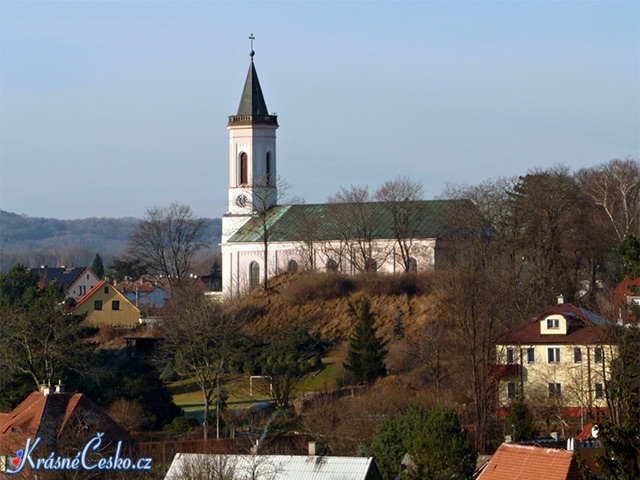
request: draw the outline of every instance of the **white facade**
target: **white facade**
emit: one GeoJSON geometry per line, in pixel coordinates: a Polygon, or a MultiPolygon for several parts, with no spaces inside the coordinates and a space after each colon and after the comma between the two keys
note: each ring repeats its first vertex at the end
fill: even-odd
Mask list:
{"type": "Polygon", "coordinates": [[[91,269],[87,268],[74,282],[67,290],[66,296],[74,298],[75,300],[79,300],[90,291],[101,281],[91,269]]]}

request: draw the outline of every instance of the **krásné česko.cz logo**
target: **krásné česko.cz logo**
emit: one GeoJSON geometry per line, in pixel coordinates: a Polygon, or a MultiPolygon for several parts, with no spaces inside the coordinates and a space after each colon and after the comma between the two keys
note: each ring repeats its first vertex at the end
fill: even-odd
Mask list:
{"type": "Polygon", "coordinates": [[[136,461],[125,457],[121,457],[122,441],[118,441],[114,455],[92,460],[87,458],[90,452],[99,450],[104,433],[97,433],[95,437],[89,440],[82,449],[73,458],[57,456],[53,451],[45,458],[37,458],[33,453],[40,442],[40,436],[33,441],[30,436],[26,441],[24,449],[16,451],[16,456],[11,459],[11,464],[4,473],[11,474],[18,474],[28,464],[31,470],[53,471],[62,470],[98,470],[102,471],[115,470],[123,471],[128,470],[144,471],[151,470],[152,458],[141,458],[136,461]]]}

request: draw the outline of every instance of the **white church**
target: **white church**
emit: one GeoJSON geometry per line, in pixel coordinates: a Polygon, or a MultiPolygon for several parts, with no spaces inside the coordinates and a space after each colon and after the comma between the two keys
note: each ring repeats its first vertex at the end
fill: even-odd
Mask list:
{"type": "Polygon", "coordinates": [[[433,269],[446,248],[446,235],[451,220],[459,212],[473,208],[471,202],[464,200],[411,201],[412,228],[410,238],[402,238],[398,233],[397,217],[384,202],[278,205],[276,131],[279,126],[277,116],[269,113],[254,65],[254,50],[250,51],[251,60],[237,114],[229,117],[229,210],[222,218],[222,274],[223,292],[226,298],[241,296],[279,274],[301,270],[311,270],[352,274],[360,272],[381,272],[392,274],[433,269]]]}

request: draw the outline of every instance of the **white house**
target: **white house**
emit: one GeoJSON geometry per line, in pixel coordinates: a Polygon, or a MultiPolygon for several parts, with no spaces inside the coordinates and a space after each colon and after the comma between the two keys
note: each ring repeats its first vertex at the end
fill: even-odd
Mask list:
{"type": "Polygon", "coordinates": [[[446,249],[446,236],[452,221],[462,212],[475,208],[468,200],[438,200],[410,202],[411,230],[404,244],[404,262],[400,250],[397,222],[388,204],[380,202],[302,205],[277,205],[278,194],[276,142],[277,116],[269,113],[258,79],[251,50],[251,61],[237,114],[229,117],[229,210],[222,218],[222,265],[223,291],[226,297],[238,296],[259,285],[266,271],[268,279],[283,272],[305,269],[340,272],[350,274],[362,271],[399,272],[409,270],[422,271],[432,269],[446,249]]]}

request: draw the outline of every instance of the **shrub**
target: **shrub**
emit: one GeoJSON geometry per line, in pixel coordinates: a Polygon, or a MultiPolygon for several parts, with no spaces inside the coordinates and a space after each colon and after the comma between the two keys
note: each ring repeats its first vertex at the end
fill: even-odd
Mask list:
{"type": "Polygon", "coordinates": [[[283,298],[289,303],[295,305],[299,305],[315,301],[320,302],[343,297],[349,294],[354,288],[353,280],[349,277],[334,273],[327,273],[312,272],[299,275],[289,283],[283,292],[283,298]]]}

